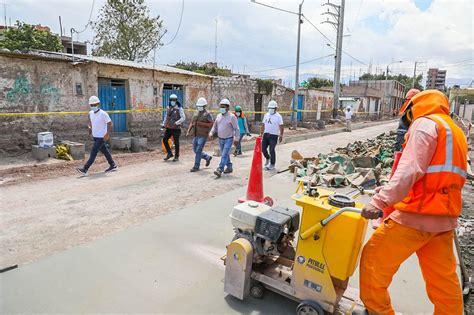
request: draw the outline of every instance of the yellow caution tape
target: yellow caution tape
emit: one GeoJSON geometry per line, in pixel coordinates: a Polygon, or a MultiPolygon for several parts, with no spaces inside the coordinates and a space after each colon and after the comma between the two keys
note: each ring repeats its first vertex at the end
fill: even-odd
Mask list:
{"type": "MultiPolygon", "coordinates": [[[[0,117],[20,117],[43,116],[57,116],[80,115],[87,115],[90,111],[81,111],[77,112],[22,112],[18,113],[12,112],[0,113],[0,117]]],[[[129,113],[149,113],[162,112],[165,110],[161,108],[157,109],[144,109],[122,110],[111,110],[106,112],[110,114],[129,113]]],[[[281,114],[287,114],[300,112],[309,113],[315,113],[319,111],[315,110],[287,110],[285,111],[277,111],[281,114]]],[[[245,114],[263,114],[267,113],[267,111],[244,111],[245,114]]],[[[186,109],[183,111],[190,112],[196,112],[196,109],[186,109]]],[[[321,113],[326,112],[331,112],[333,109],[329,109],[325,110],[320,110],[321,113]]],[[[217,110],[208,110],[211,112],[216,113],[220,112],[217,110]]]]}

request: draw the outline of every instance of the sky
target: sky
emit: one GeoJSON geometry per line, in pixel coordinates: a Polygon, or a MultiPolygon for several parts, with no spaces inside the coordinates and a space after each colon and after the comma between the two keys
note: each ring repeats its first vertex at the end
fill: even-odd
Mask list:
{"type": "MultiPolygon", "coordinates": [[[[448,84],[469,85],[474,78],[474,0],[347,0],[345,9],[342,66],[342,81],[346,82],[366,72],[381,73],[389,66],[390,73],[413,75],[415,62],[418,62],[417,73],[426,76],[428,68],[447,69],[448,84]]],[[[215,60],[215,35],[217,18],[217,61],[220,66],[228,67],[236,72],[264,78],[282,78],[287,86],[294,85],[296,57],[297,16],[253,3],[249,0],[212,0],[208,1],[184,0],[184,6],[182,22],[178,30],[183,0],[166,1],[146,0],[151,15],[161,17],[168,31],[163,39],[164,45],[156,54],[156,63],[172,65],[179,61],[204,63],[215,60]]],[[[322,6],[327,0],[306,0],[303,5],[303,13],[306,19],[301,27],[300,81],[315,76],[332,79],[334,74],[334,46],[331,42],[336,42],[336,32],[331,24],[324,23],[328,6],[322,6]]],[[[56,33],[60,32],[59,15],[67,34],[72,27],[81,31],[87,23],[92,7],[92,20],[95,21],[105,0],[1,0],[6,3],[7,20],[47,25],[56,33]]],[[[300,1],[283,1],[261,0],[265,4],[296,12],[300,1]]],[[[89,27],[77,37],[82,41],[92,41],[94,31],[89,27]]],[[[336,4],[340,4],[340,0],[331,0],[336,4]]]]}

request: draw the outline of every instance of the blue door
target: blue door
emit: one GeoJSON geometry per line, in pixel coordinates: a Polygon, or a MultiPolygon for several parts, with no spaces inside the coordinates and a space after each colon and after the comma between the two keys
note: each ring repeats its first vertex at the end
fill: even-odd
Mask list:
{"type": "Polygon", "coordinates": [[[299,110],[303,110],[304,106],[304,96],[302,95],[298,95],[298,105],[297,120],[300,121],[302,120],[302,112],[299,110]]]}
{"type": "MultiPolygon", "coordinates": [[[[109,80],[109,82],[105,82],[105,80],[101,80],[99,84],[99,98],[101,102],[101,106],[103,110],[107,111],[116,110],[126,110],[125,83],[124,81],[114,80],[109,80]]],[[[113,132],[127,132],[127,125],[126,121],[127,115],[126,113],[111,113],[110,116],[113,123],[113,132]]]]}
{"type": "MultiPolygon", "coordinates": [[[[179,103],[181,104],[183,108],[185,107],[183,86],[180,85],[164,84],[162,94],[162,105],[164,110],[166,110],[169,104],[169,98],[171,94],[175,94],[178,98],[179,103]]],[[[163,111],[162,117],[164,117],[164,113],[163,111]]]]}

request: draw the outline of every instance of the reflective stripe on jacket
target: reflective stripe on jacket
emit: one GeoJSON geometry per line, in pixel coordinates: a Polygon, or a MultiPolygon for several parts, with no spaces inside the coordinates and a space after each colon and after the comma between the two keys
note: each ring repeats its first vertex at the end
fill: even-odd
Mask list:
{"type": "Polygon", "coordinates": [[[462,202],[461,192],[464,184],[467,173],[467,144],[465,136],[462,131],[454,122],[448,114],[448,103],[446,98],[440,91],[439,94],[430,91],[426,91],[417,95],[413,100],[413,111],[414,119],[421,117],[428,118],[436,123],[438,128],[438,135],[436,149],[424,176],[414,184],[406,197],[393,207],[397,210],[408,212],[414,212],[422,214],[441,215],[455,217],[459,216],[461,212],[462,202]]]}

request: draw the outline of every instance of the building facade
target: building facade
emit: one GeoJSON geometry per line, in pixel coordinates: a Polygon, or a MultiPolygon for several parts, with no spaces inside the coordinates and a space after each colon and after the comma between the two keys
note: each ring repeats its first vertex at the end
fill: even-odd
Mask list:
{"type": "Polygon", "coordinates": [[[430,68],[428,71],[428,75],[426,83],[426,89],[436,89],[445,93],[446,89],[445,83],[446,79],[446,70],[440,70],[437,68],[430,68]]]}
{"type": "Polygon", "coordinates": [[[381,115],[390,115],[394,112],[397,112],[403,103],[405,94],[405,87],[399,82],[395,80],[360,80],[358,81],[350,81],[349,87],[355,87],[370,88],[376,90],[381,91],[381,100],[380,104],[379,109],[381,115]]]}
{"type": "Polygon", "coordinates": [[[176,94],[185,108],[193,107],[197,98],[202,97],[211,98],[212,77],[165,66],[153,66],[98,57],[76,56],[73,64],[70,54],[32,53],[24,54],[0,51],[0,113],[60,112],[66,114],[59,114],[40,116],[22,116],[0,117],[0,149],[27,149],[35,142],[37,132],[52,131],[56,139],[64,139],[85,142],[90,141],[87,128],[88,120],[87,115],[77,113],[89,111],[88,98],[92,95],[98,95],[101,100],[101,106],[106,110],[158,110],[155,112],[137,112],[110,114],[114,124],[114,132],[131,134],[133,136],[145,136],[152,140],[159,139],[162,114],[160,110],[167,106],[170,93],[176,94]]]}

